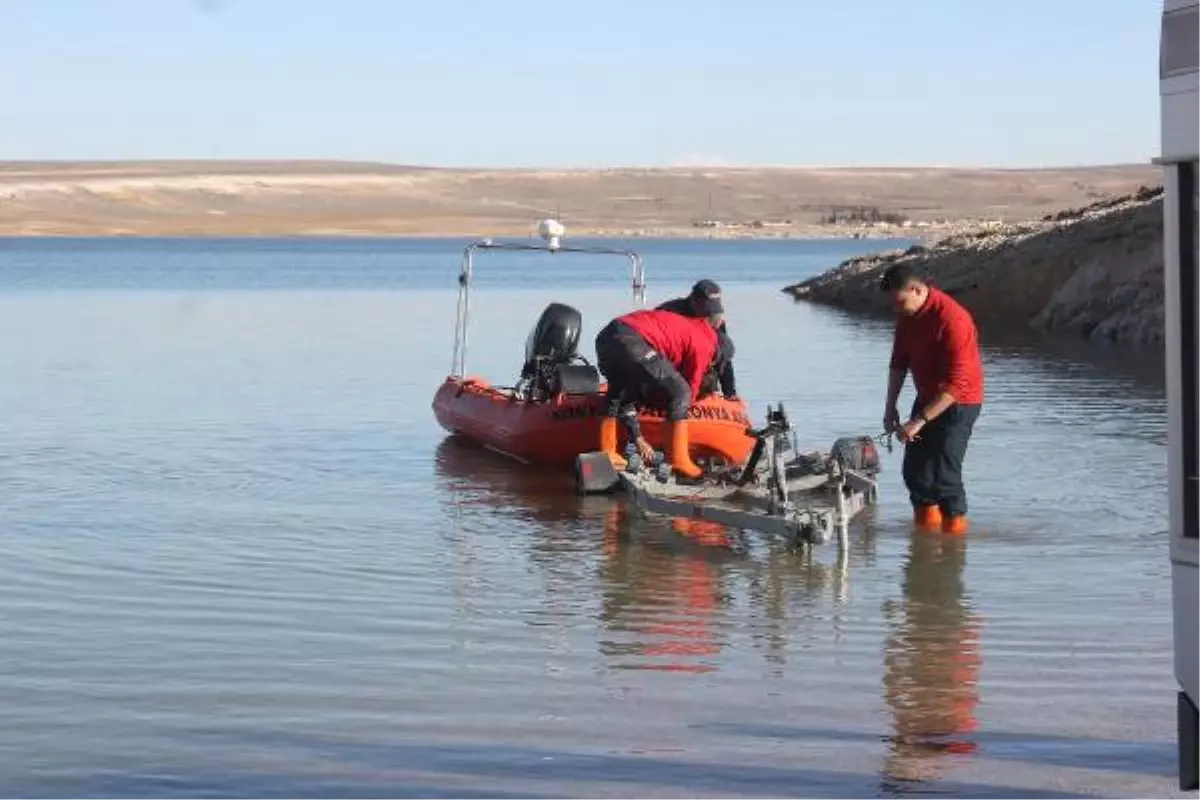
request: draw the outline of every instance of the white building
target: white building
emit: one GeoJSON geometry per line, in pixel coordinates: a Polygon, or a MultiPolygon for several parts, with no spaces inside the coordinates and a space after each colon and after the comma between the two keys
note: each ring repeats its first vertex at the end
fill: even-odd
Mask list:
{"type": "Polygon", "coordinates": [[[1197,789],[1198,628],[1198,520],[1200,516],[1197,463],[1200,446],[1200,410],[1197,405],[1200,327],[1200,277],[1197,270],[1198,242],[1197,164],[1200,157],[1200,79],[1198,73],[1198,31],[1200,27],[1200,0],[1164,0],[1160,41],[1161,163],[1164,173],[1164,282],[1166,297],[1166,344],[1169,429],[1169,457],[1170,553],[1174,622],[1175,677],[1179,686],[1178,701],[1179,780],[1182,790],[1197,789]]]}

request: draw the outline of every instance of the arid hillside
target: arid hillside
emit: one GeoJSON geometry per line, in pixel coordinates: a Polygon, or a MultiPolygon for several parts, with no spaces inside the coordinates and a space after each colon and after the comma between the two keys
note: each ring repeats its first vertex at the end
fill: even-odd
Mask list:
{"type": "Polygon", "coordinates": [[[541,218],[559,215],[573,235],[597,234],[663,236],[830,236],[931,235],[970,222],[990,221],[1018,222],[1123,194],[1160,181],[1159,169],[1148,164],[1033,170],[862,168],[698,168],[585,170],[449,169],[352,162],[0,162],[0,235],[427,235],[526,234],[541,218]]]}

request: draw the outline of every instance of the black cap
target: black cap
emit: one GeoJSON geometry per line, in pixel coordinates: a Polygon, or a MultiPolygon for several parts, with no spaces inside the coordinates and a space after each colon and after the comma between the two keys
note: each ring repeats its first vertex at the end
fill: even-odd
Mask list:
{"type": "Polygon", "coordinates": [[[694,284],[691,292],[691,296],[706,316],[711,316],[724,313],[723,305],[721,301],[721,290],[718,284],[712,280],[702,279],[694,284]]]}

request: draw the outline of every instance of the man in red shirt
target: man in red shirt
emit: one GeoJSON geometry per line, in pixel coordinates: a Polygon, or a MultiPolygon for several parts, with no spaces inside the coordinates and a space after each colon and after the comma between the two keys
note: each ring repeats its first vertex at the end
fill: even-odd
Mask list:
{"type": "Polygon", "coordinates": [[[891,358],[884,422],[885,431],[895,431],[906,446],[902,474],[914,508],[914,520],[921,527],[941,527],[945,533],[964,534],[967,530],[967,501],[962,479],[962,467],[971,434],[983,403],[983,376],[976,326],[970,313],[946,293],[915,276],[906,264],[890,266],[880,281],[880,289],[891,294],[894,308],[898,313],[891,358]],[[907,373],[911,371],[917,394],[908,422],[901,424],[896,404],[907,373]]]}
{"type": "Polygon", "coordinates": [[[635,311],[616,318],[600,331],[595,341],[598,368],[608,381],[605,412],[600,431],[600,447],[619,468],[625,461],[617,452],[617,417],[621,418],[633,441],[647,461],[653,456],[653,449],[641,435],[637,420],[639,404],[665,405],[669,426],[666,451],[673,468],[685,477],[698,478],[703,472],[691,459],[688,450],[687,411],[698,397],[702,379],[714,361],[718,350],[717,330],[723,319],[723,308],[719,299],[709,299],[700,316],[687,316],[661,309],[635,311]]]}

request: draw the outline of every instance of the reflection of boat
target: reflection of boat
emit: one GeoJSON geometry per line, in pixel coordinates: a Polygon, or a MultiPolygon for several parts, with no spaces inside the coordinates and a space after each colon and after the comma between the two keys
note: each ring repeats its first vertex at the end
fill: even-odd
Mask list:
{"type": "Polygon", "coordinates": [[[603,520],[613,501],[605,497],[580,497],[574,493],[570,475],[547,474],[544,470],[514,469],[511,461],[483,448],[477,442],[448,437],[436,446],[434,463],[439,483],[453,499],[455,505],[461,508],[477,507],[488,517],[513,515],[543,523],[551,523],[580,519],[603,520]]]}
{"type": "Polygon", "coordinates": [[[685,673],[716,672],[726,637],[717,623],[729,605],[729,588],[727,584],[728,532],[720,526],[693,520],[674,520],[671,526],[682,539],[675,541],[628,536],[632,520],[622,507],[615,504],[605,524],[601,619],[607,634],[599,643],[600,651],[611,659],[615,668],[685,673]],[[684,540],[692,547],[678,547],[684,540]]]}
{"type": "MultiPolygon", "coordinates": [[[[441,484],[451,495],[464,520],[471,520],[473,507],[479,510],[480,530],[494,531],[497,516],[531,522],[527,548],[528,563],[544,575],[545,605],[560,615],[595,614],[604,631],[596,645],[615,668],[689,673],[714,671],[724,641],[716,622],[728,601],[728,587],[723,585],[727,562],[741,558],[728,547],[728,531],[719,526],[692,520],[661,521],[632,519],[621,499],[605,496],[577,496],[571,489],[571,477],[529,469],[513,469],[511,462],[470,442],[447,438],[436,447],[435,466],[441,484]],[[591,612],[575,593],[599,594],[601,608],[591,612]]],[[[478,601],[472,590],[487,569],[476,550],[477,539],[451,535],[450,550],[456,555],[460,604],[471,612],[478,601]]]]}
{"type": "MultiPolygon", "coordinates": [[[[506,244],[484,240],[467,246],[459,279],[459,296],[452,370],[435,394],[432,408],[441,427],[523,462],[570,467],[578,454],[598,449],[605,386],[597,369],[578,354],[583,315],[569,304],[551,303],[544,311],[527,338],[524,366],[514,386],[499,386],[479,376],[467,376],[465,366],[469,313],[469,294],[475,251],[496,249],[558,253],[563,252],[622,255],[632,264],[635,303],[644,303],[644,274],[640,256],[631,251],[602,248],[566,247],[557,243],[562,227],[549,220],[542,225],[548,245],[506,244]]],[[[750,425],[745,403],[712,394],[693,405],[689,411],[689,449],[694,460],[718,459],[730,464],[743,463],[754,443],[744,430],[750,425]]],[[[665,451],[667,428],[663,413],[647,408],[640,417],[643,434],[654,447],[665,451]]]]}

